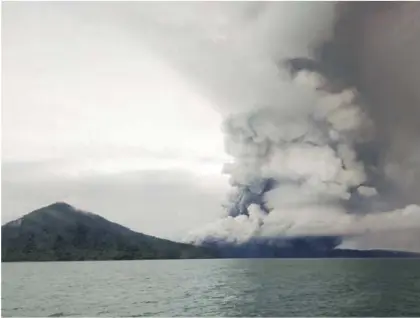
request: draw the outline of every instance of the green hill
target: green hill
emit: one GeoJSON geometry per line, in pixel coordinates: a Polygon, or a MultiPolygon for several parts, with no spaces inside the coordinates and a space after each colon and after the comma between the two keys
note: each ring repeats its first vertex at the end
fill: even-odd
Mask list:
{"type": "Polygon", "coordinates": [[[79,210],[65,203],[56,203],[46,207],[36,210],[16,220],[2,226],[2,261],[63,261],[96,260],[119,260],[152,259],[207,258],[215,257],[213,250],[170,241],[135,232],[118,224],[109,221],[95,214],[79,210]]]}

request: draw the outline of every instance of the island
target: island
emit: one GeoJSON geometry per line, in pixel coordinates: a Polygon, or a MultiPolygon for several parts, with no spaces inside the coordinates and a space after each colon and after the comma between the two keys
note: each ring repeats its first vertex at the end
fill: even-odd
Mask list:
{"type": "Polygon", "coordinates": [[[19,261],[72,261],[95,260],[125,260],[148,259],[212,258],[217,255],[209,248],[195,246],[188,244],[178,243],[136,232],[124,226],[111,222],[96,214],[79,210],[64,202],[58,202],[34,211],[16,220],[10,222],[2,226],[2,262],[19,261]]]}
{"type": "Polygon", "coordinates": [[[16,220],[7,223],[2,226],[2,262],[53,261],[123,260],[183,259],[236,258],[359,258],[386,257],[420,257],[420,254],[400,251],[372,250],[353,250],[336,248],[341,238],[331,236],[255,239],[239,244],[224,242],[209,238],[203,241],[200,246],[172,241],[136,232],[128,228],[108,220],[96,214],[78,209],[64,202],[58,202],[33,211],[16,220]]]}

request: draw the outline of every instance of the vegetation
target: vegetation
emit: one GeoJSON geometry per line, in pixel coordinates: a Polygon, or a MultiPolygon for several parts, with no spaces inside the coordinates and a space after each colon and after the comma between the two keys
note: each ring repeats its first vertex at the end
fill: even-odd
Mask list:
{"type": "Polygon", "coordinates": [[[17,220],[8,223],[2,226],[2,262],[25,261],[73,261],[96,260],[130,260],[153,259],[178,259],[211,258],[219,257],[224,258],[276,258],[325,257],[329,258],[340,257],[362,258],[381,257],[420,257],[419,254],[404,252],[376,250],[363,251],[353,250],[334,249],[337,237],[319,237],[315,238],[307,237],[290,239],[287,245],[277,247],[264,241],[252,240],[241,245],[234,245],[218,242],[209,242],[203,247],[198,247],[187,244],[178,243],[135,232],[118,224],[109,221],[97,215],[78,210],[65,203],[57,203],[32,212],[17,220]]]}
{"type": "Polygon", "coordinates": [[[128,260],[151,259],[212,258],[216,256],[214,250],[207,248],[201,248],[186,244],[178,243],[135,232],[127,228],[107,220],[97,215],[77,210],[65,203],[57,203],[32,212],[18,220],[10,222],[2,226],[2,262],[25,261],[73,261],[96,260],[128,260]]]}

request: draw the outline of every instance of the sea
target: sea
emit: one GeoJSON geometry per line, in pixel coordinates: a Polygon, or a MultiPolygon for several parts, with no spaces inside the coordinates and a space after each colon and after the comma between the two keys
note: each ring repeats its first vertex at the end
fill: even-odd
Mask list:
{"type": "Polygon", "coordinates": [[[217,259],[213,260],[162,260],[74,262],[16,263],[2,263],[2,317],[23,316],[59,317],[76,316],[92,317],[107,316],[131,317],[144,316],[220,316],[224,317],[279,316],[390,316],[394,317],[411,316],[420,316],[420,260],[416,259],[217,259]]]}

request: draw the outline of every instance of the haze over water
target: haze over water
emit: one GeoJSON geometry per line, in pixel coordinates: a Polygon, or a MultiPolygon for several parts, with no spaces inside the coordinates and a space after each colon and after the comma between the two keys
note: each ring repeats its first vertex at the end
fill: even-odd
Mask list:
{"type": "Polygon", "coordinates": [[[84,262],[44,263],[2,263],[2,316],[198,316],[420,316],[420,261],[400,259],[304,259],[297,260],[264,259],[240,259],[236,260],[193,260],[84,262]]]}

